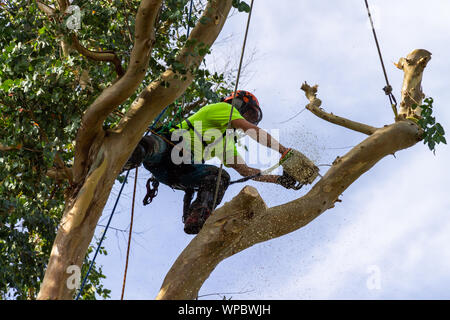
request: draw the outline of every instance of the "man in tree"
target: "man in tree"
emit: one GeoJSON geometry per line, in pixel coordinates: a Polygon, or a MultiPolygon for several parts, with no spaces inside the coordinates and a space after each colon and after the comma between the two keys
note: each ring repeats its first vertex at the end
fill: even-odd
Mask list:
{"type": "Polygon", "coordinates": [[[232,133],[239,128],[260,144],[279,152],[283,157],[289,150],[273,138],[265,131],[257,126],[262,118],[262,112],[256,97],[248,91],[237,91],[218,103],[207,105],[175,127],[156,132],[149,136],[142,138],[132,155],[125,165],[124,170],[139,166],[142,162],[144,167],[151,172],[156,180],[173,188],[185,191],[183,214],[184,231],[189,234],[197,234],[210,214],[221,201],[230,182],[230,175],[223,169],[219,177],[219,168],[213,165],[205,164],[204,161],[218,156],[225,166],[235,169],[238,173],[245,177],[254,176],[254,180],[279,184],[286,188],[294,188],[297,181],[286,173],[280,176],[276,175],[258,175],[262,171],[248,166],[239,154],[236,148],[236,135],[232,133]],[[181,132],[182,142],[175,145],[176,136],[180,137],[181,132]],[[195,191],[197,191],[197,199],[191,203],[195,191]],[[179,161],[180,152],[183,153],[183,161],[179,161]],[[227,133],[230,124],[232,137],[227,133]],[[215,200],[215,192],[218,185],[218,192],[215,200]],[[188,156],[186,160],[186,150],[188,150],[188,156]]]}

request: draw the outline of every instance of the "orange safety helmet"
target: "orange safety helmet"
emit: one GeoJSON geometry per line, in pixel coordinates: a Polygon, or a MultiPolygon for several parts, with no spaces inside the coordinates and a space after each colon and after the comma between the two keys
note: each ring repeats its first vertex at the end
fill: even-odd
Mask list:
{"type": "Polygon", "coordinates": [[[222,101],[231,104],[233,104],[236,109],[243,115],[249,111],[253,111],[253,116],[248,116],[247,114],[248,119],[246,118],[248,121],[256,125],[261,121],[263,116],[261,108],[260,108],[258,100],[255,95],[247,91],[240,90],[235,93],[231,93],[231,95],[226,97],[222,99],[222,101]]]}

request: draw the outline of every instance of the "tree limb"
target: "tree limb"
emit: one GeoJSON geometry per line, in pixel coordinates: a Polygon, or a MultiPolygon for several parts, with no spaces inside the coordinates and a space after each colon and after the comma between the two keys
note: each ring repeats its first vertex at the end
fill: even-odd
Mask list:
{"type": "Polygon", "coordinates": [[[161,75],[159,79],[151,83],[139,96],[134,102],[126,114],[115,129],[110,133],[111,137],[120,150],[124,153],[117,156],[122,157],[116,161],[119,170],[140,139],[150,123],[164,107],[170,104],[181,95],[191,83],[193,79],[193,70],[198,67],[206,53],[202,55],[196,53],[196,45],[201,44],[204,48],[209,48],[214,42],[222,29],[232,5],[232,0],[221,1],[209,0],[202,16],[194,27],[186,44],[177,55],[176,60],[185,66],[187,73],[183,75],[169,68],[161,75]]]}
{"type": "Polygon", "coordinates": [[[54,13],[55,9],[47,5],[42,2],[38,1],[36,1],[38,8],[45,13],[49,17],[54,15],[54,13]]]}
{"type": "Polygon", "coordinates": [[[58,6],[59,4],[60,11],[64,13],[67,9],[70,4],[68,0],[57,0],[58,2],[58,6]]]}
{"type": "Polygon", "coordinates": [[[88,49],[81,45],[76,35],[72,33],[72,47],[82,55],[92,60],[97,61],[101,61],[110,62],[114,64],[116,73],[117,73],[118,77],[122,77],[125,73],[122,66],[121,61],[114,51],[93,51],[88,49]]]}
{"type": "Polygon", "coordinates": [[[0,151],[7,152],[5,151],[19,150],[20,148],[20,146],[6,146],[0,143],[0,151]]]}
{"type": "Polygon", "coordinates": [[[343,118],[330,113],[325,112],[322,108],[320,108],[322,102],[316,96],[318,85],[311,87],[305,82],[301,88],[310,102],[306,107],[310,111],[317,116],[327,121],[349,129],[369,135],[373,134],[377,129],[377,128],[368,125],[343,118]]]}
{"type": "Polygon", "coordinates": [[[75,149],[74,174],[74,182],[76,183],[80,181],[84,175],[87,168],[88,156],[89,150],[95,137],[103,131],[102,126],[104,121],[108,115],[133,94],[143,79],[147,70],[151,51],[155,42],[154,27],[156,16],[163,0],[142,0],[136,16],[135,31],[135,42],[131,53],[130,60],[126,73],[115,83],[103,91],[87,110],[82,118],[81,124],[77,134],[75,149]]]}
{"type": "Polygon", "coordinates": [[[72,178],[71,169],[69,168],[51,168],[47,170],[46,175],[52,179],[57,180],[55,181],[69,180],[69,182],[70,182],[72,178]]]}

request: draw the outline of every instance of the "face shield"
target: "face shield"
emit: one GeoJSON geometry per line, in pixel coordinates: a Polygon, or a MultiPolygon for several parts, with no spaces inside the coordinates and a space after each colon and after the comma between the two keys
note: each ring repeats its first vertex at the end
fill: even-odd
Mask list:
{"type": "Polygon", "coordinates": [[[240,113],[246,120],[256,125],[262,120],[262,110],[260,109],[258,101],[254,95],[246,91],[238,91],[236,95],[233,92],[231,96],[225,98],[221,101],[234,104],[233,105],[240,113]]]}
{"type": "Polygon", "coordinates": [[[259,123],[262,119],[262,113],[260,109],[256,107],[252,106],[245,108],[247,110],[243,110],[244,112],[240,114],[246,119],[246,120],[255,125],[258,125],[259,123]]]}

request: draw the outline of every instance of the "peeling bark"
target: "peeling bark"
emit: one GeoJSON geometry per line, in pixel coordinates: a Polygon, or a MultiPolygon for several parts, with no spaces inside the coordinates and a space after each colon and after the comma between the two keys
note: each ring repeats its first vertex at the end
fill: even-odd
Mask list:
{"type": "Polygon", "coordinates": [[[406,58],[401,58],[396,65],[398,68],[404,71],[404,80],[402,88],[402,101],[400,105],[399,117],[404,119],[409,117],[416,118],[420,118],[421,108],[419,107],[414,110],[412,108],[413,105],[421,106],[424,96],[421,85],[424,70],[427,64],[431,59],[431,54],[429,51],[422,49],[413,50],[406,58]]]}

